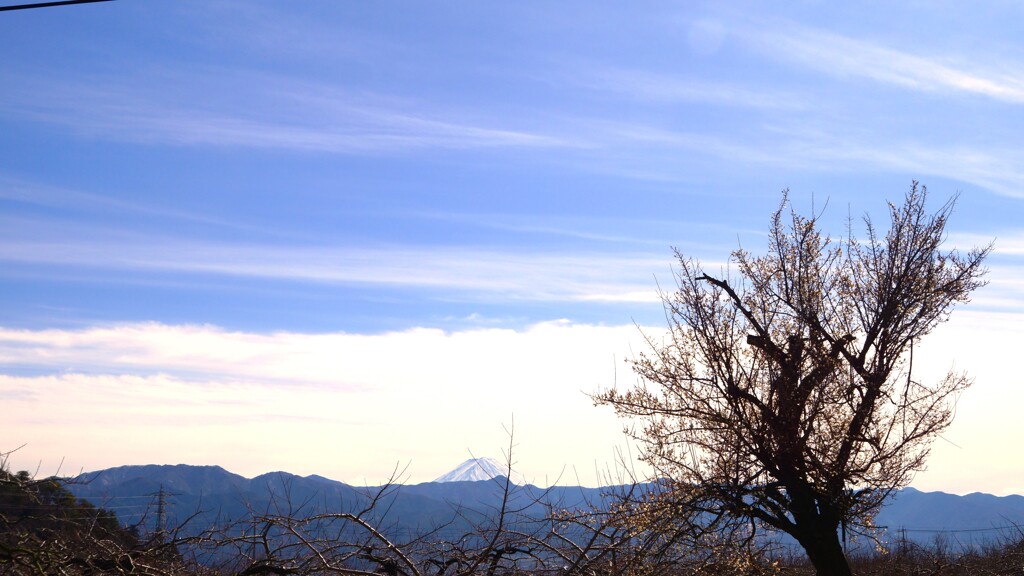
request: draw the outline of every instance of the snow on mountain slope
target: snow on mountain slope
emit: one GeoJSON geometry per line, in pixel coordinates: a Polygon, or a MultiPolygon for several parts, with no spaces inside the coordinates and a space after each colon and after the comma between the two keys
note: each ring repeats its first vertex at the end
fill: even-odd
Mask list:
{"type": "Polygon", "coordinates": [[[513,471],[510,472],[506,466],[493,458],[485,457],[483,458],[471,458],[450,471],[434,480],[434,482],[448,482],[489,480],[498,477],[509,476],[514,484],[523,485],[525,481],[522,476],[513,471]]]}

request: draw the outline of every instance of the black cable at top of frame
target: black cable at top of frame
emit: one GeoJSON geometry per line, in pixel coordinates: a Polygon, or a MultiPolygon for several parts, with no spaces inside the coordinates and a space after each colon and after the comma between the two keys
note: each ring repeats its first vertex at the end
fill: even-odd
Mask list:
{"type": "Polygon", "coordinates": [[[43,2],[6,6],[0,6],[0,11],[5,11],[26,9],[50,7],[58,6],[91,3],[112,1],[114,0],[61,0],[57,1],[43,2]]]}

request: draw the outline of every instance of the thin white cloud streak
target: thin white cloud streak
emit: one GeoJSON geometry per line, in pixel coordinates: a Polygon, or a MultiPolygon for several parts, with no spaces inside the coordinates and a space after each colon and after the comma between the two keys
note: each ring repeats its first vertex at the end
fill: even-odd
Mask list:
{"type": "MultiPolygon", "coordinates": [[[[457,223],[461,225],[513,232],[531,236],[549,236],[592,241],[620,248],[624,245],[635,245],[653,247],[668,254],[667,247],[679,242],[679,229],[700,230],[704,232],[697,241],[688,241],[686,245],[708,248],[712,245],[705,240],[706,236],[725,231],[732,236],[737,230],[731,226],[692,219],[670,219],[570,216],[560,216],[544,214],[515,214],[424,211],[405,214],[401,216],[457,223]]],[[[714,245],[713,250],[726,254],[731,249],[727,246],[714,245]]]]}
{"type": "Polygon", "coordinates": [[[841,35],[792,23],[768,22],[755,27],[747,26],[736,34],[737,39],[751,43],[759,50],[833,76],[867,78],[883,83],[925,92],[940,92],[974,94],[1014,104],[1024,103],[1024,71],[1017,63],[1001,62],[993,64],[990,57],[984,57],[985,65],[975,62],[955,62],[951,59],[927,55],[918,55],[841,35]]]}
{"type": "Polygon", "coordinates": [[[98,214],[106,214],[116,212],[211,225],[221,229],[243,230],[265,234],[277,232],[266,227],[249,226],[230,220],[217,218],[167,207],[156,207],[134,202],[128,202],[106,195],[37,183],[0,175],[0,198],[20,203],[54,208],[60,211],[71,211],[98,214]]]}
{"type": "Polygon", "coordinates": [[[127,235],[119,240],[91,241],[85,238],[68,238],[58,241],[7,239],[0,246],[0,261],[46,266],[223,275],[306,282],[443,289],[456,294],[486,293],[503,299],[540,300],[598,300],[605,294],[620,302],[628,294],[640,294],[650,288],[650,296],[640,301],[655,301],[651,276],[660,271],[667,271],[670,261],[667,256],[647,254],[529,254],[513,251],[450,247],[398,246],[382,248],[284,247],[272,245],[197,243],[169,238],[144,238],[127,235]]]}
{"type": "Polygon", "coordinates": [[[884,133],[836,124],[828,131],[798,128],[808,122],[794,120],[792,125],[755,127],[740,136],[721,136],[693,131],[676,130],[639,123],[614,122],[601,119],[576,119],[576,128],[586,140],[595,143],[595,151],[574,161],[583,169],[634,179],[663,182],[685,181],[688,176],[687,163],[709,157],[729,164],[760,165],[817,172],[850,172],[868,170],[895,170],[907,172],[919,178],[938,176],[969,183],[1011,198],[1024,198],[1024,151],[1012,146],[982,148],[963,144],[945,146],[926,144],[907,137],[888,137],[884,133]]]}
{"type": "Polygon", "coordinates": [[[288,78],[228,73],[229,78],[218,78],[216,71],[184,77],[150,78],[150,85],[171,84],[188,89],[174,101],[157,91],[146,92],[110,79],[51,82],[10,78],[5,102],[0,108],[10,116],[63,126],[91,137],[141,143],[186,146],[199,145],[275,149],[348,154],[395,152],[427,148],[467,149],[474,148],[554,148],[580,145],[548,134],[499,127],[457,118],[454,114],[424,109],[421,103],[380,94],[352,94],[337,88],[288,78]],[[208,94],[231,94],[245,91],[246,100],[219,103],[208,94]]]}
{"type": "Polygon", "coordinates": [[[186,27],[196,33],[183,40],[195,43],[214,53],[243,50],[256,62],[277,61],[307,62],[312,59],[321,59],[328,54],[334,60],[361,63],[378,58],[392,59],[409,58],[412,48],[391,40],[376,31],[326,18],[309,18],[287,5],[260,5],[249,0],[221,0],[217,2],[183,3],[175,7],[187,20],[186,27]]]}
{"type": "MultiPolygon", "coordinates": [[[[36,221],[8,223],[5,227],[15,235],[0,243],[0,261],[56,268],[51,274],[71,273],[77,278],[89,270],[187,274],[199,277],[209,275],[337,285],[427,289],[426,297],[495,301],[539,301],[627,303],[658,305],[658,283],[671,288],[673,260],[667,249],[648,252],[551,252],[527,253],[509,248],[487,250],[469,247],[439,246],[338,247],[196,242],[170,237],[158,238],[124,234],[104,234],[88,228],[60,230],[61,241],[23,239],[22,234],[58,234],[36,221]]],[[[977,304],[994,309],[1017,310],[1022,307],[1019,296],[1024,281],[1023,240],[1020,233],[1009,231],[997,238],[990,266],[990,285],[974,296],[977,304]]],[[[724,259],[736,246],[703,246],[692,246],[683,252],[700,259],[707,270],[721,270],[727,265],[724,259]]],[[[947,244],[965,249],[986,245],[996,234],[955,233],[947,244]]],[[[134,281],[159,282],[159,278],[141,277],[134,281]]]]}
{"type": "Polygon", "coordinates": [[[1024,263],[1017,257],[1007,257],[1006,253],[1001,253],[998,249],[999,243],[993,258],[989,258],[988,273],[985,278],[990,283],[972,294],[972,305],[977,307],[995,311],[999,310],[1009,312],[1024,312],[1024,301],[1021,297],[1024,292],[1024,263]]]}
{"type": "Polygon", "coordinates": [[[645,70],[605,67],[594,65],[579,64],[572,67],[572,74],[567,76],[586,88],[616,94],[630,99],[662,104],[699,103],[728,107],[774,110],[800,110],[807,106],[806,98],[798,93],[744,87],[722,82],[714,82],[678,75],[645,70]]]}
{"type": "MultiPolygon", "coordinates": [[[[655,146],[653,168],[673,162],[678,165],[680,152],[705,155],[732,162],[742,158],[742,162],[813,171],[848,172],[869,169],[900,170],[923,177],[933,175],[971,183],[1008,197],[1024,199],[1024,151],[1011,146],[984,149],[969,145],[930,145],[905,137],[880,137],[883,133],[831,123],[829,129],[806,129],[807,122],[795,122],[791,125],[766,125],[739,138],[732,138],[632,124],[598,121],[589,124],[603,138],[614,134],[614,139],[655,146]]],[[[645,148],[639,158],[652,170],[651,150],[645,148]]],[[[616,162],[610,162],[609,170],[620,169],[625,163],[621,158],[616,162]]]]}
{"type": "Polygon", "coordinates": [[[208,145],[253,148],[266,148],[349,154],[441,147],[455,149],[501,147],[550,147],[562,145],[558,141],[541,135],[453,123],[398,114],[378,115],[376,121],[365,122],[341,120],[332,126],[303,126],[232,117],[214,113],[157,108],[145,109],[110,109],[91,112],[96,115],[88,119],[74,119],[75,115],[85,111],[69,111],[66,115],[41,113],[36,118],[56,123],[74,124],[75,129],[90,134],[143,143],[166,143],[178,145],[208,145]]]}
{"type": "Polygon", "coordinates": [[[1024,198],[1024,156],[1012,147],[1004,147],[995,152],[991,149],[984,150],[967,145],[931,146],[909,139],[891,139],[884,142],[863,137],[855,138],[846,133],[843,140],[831,136],[790,133],[792,157],[788,160],[780,158],[779,162],[792,162],[793,157],[803,160],[803,167],[810,169],[851,171],[866,167],[903,171],[922,176],[933,175],[973,184],[1011,198],[1024,198]]]}
{"type": "Polygon", "coordinates": [[[1003,229],[984,233],[968,232],[952,232],[947,239],[947,245],[958,247],[962,252],[974,247],[981,247],[992,243],[992,252],[987,261],[988,272],[986,279],[990,283],[972,295],[973,304],[989,310],[999,310],[1011,312],[1024,312],[1024,300],[1021,296],[1024,292],[1024,230],[1016,229],[1003,229]]]}
{"type": "Polygon", "coordinates": [[[949,235],[947,241],[952,244],[960,246],[984,246],[994,241],[993,254],[996,258],[1011,258],[1024,257],[1024,230],[994,230],[990,234],[957,232],[949,235]]]}

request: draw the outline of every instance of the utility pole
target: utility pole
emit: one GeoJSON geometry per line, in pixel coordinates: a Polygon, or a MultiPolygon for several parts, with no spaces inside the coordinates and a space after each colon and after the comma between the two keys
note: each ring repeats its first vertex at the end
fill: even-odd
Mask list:
{"type": "Polygon", "coordinates": [[[257,525],[258,527],[257,521],[255,517],[252,517],[251,523],[252,537],[250,543],[250,558],[252,562],[255,562],[257,558],[257,538],[258,532],[257,525]]]}

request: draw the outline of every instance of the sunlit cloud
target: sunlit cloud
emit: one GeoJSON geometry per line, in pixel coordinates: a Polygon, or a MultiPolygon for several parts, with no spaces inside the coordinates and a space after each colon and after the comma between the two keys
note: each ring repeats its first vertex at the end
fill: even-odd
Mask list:
{"type": "Polygon", "coordinates": [[[64,455],[72,467],[83,461],[95,466],[153,462],[216,463],[249,475],[282,468],[299,473],[318,473],[341,479],[385,476],[397,459],[413,460],[413,481],[429,480],[464,459],[468,449],[482,455],[496,454],[509,442],[502,425],[514,425],[522,472],[529,477],[553,479],[565,466],[576,466],[590,476],[595,462],[611,462],[614,448],[623,443],[619,424],[608,410],[595,409],[586,394],[611,385],[626,367],[622,362],[642,345],[637,326],[598,326],[555,321],[531,325],[521,330],[486,328],[450,332],[419,328],[382,334],[233,332],[210,326],[131,324],[75,330],[0,330],[0,391],[7,415],[1,427],[6,442],[29,445],[32,455],[56,466],[64,455]],[[113,441],[125,451],[103,454],[113,441]]]}
{"type": "MultiPolygon", "coordinates": [[[[624,443],[620,423],[609,410],[593,407],[586,393],[613,386],[629,386],[636,380],[625,361],[647,349],[644,334],[660,341],[666,327],[606,326],[552,320],[517,329],[480,328],[452,331],[419,328],[376,334],[229,331],[218,327],[150,323],[103,326],[74,330],[0,330],[0,392],[6,415],[0,429],[12,448],[28,443],[26,454],[15,459],[15,466],[30,467],[24,456],[56,466],[63,458],[74,473],[83,461],[96,468],[131,463],[215,463],[249,476],[281,468],[297,473],[317,473],[352,482],[385,478],[396,460],[411,461],[409,481],[428,481],[465,458],[468,450],[480,455],[496,454],[508,441],[503,425],[515,422],[518,469],[540,483],[573,466],[586,484],[598,482],[594,467],[604,469],[614,461],[614,448],[624,443]]],[[[985,312],[967,306],[922,343],[914,362],[922,381],[933,381],[950,369],[966,370],[976,381],[960,402],[957,422],[937,445],[928,473],[919,475],[914,484],[924,489],[977,490],[976,475],[983,469],[1009,487],[1021,464],[994,456],[1002,438],[1019,436],[1021,423],[1011,415],[1024,399],[1012,355],[1024,329],[1020,314],[985,312]]],[[[575,472],[563,481],[577,482],[575,472]]]]}

